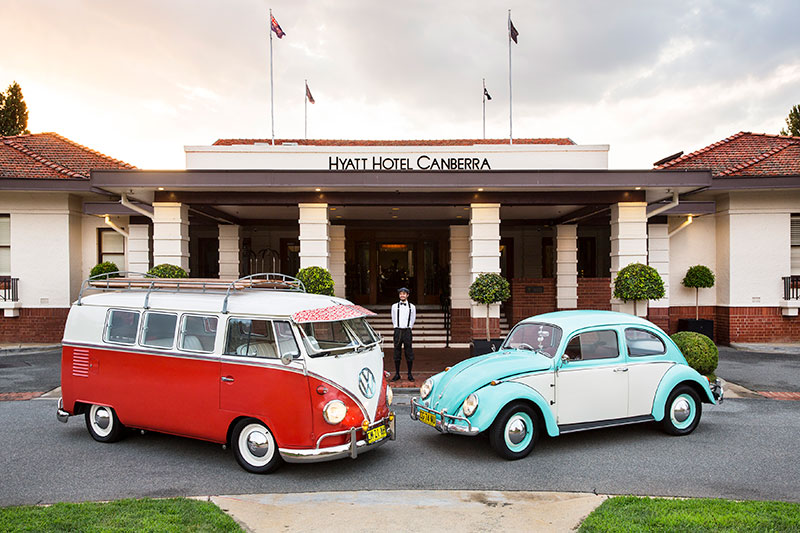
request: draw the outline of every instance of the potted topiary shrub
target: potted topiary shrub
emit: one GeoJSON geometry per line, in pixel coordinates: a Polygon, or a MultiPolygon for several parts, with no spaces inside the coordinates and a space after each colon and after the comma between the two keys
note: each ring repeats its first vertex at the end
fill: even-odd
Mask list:
{"type": "Polygon", "coordinates": [[[507,301],[511,294],[508,281],[499,274],[495,273],[485,273],[479,275],[471,285],[469,289],[469,297],[477,303],[486,304],[486,336],[485,340],[479,339],[473,339],[471,347],[472,355],[479,355],[495,351],[502,342],[501,338],[491,339],[489,323],[489,313],[491,304],[500,303],[507,301]]]}
{"type": "Polygon", "coordinates": [[[321,267],[316,266],[312,266],[301,269],[297,274],[296,278],[303,282],[307,293],[318,294],[334,296],[334,282],[329,271],[321,267]]]}
{"type": "Polygon", "coordinates": [[[687,331],[682,331],[672,335],[671,338],[682,352],[688,364],[702,375],[709,377],[712,382],[715,380],[714,372],[718,364],[719,358],[718,348],[710,338],[700,333],[687,331]]]}
{"type": "Polygon", "coordinates": [[[97,279],[106,279],[119,277],[118,273],[119,269],[115,263],[109,261],[105,261],[96,265],[91,269],[90,273],[90,277],[99,276],[102,274],[107,274],[107,275],[97,279]]]}
{"type": "Polygon", "coordinates": [[[688,269],[682,283],[686,288],[695,288],[696,294],[696,314],[695,319],[679,319],[677,328],[681,331],[688,331],[701,333],[713,340],[713,333],[714,329],[713,320],[699,318],[699,288],[712,288],[715,283],[715,277],[712,271],[707,267],[703,265],[695,265],[688,269]]]}
{"type": "Polygon", "coordinates": [[[626,302],[630,301],[634,301],[634,314],[637,314],[637,302],[641,300],[656,300],[662,298],[665,294],[664,282],[656,270],[652,267],[639,263],[632,263],[622,268],[618,273],[614,281],[613,297],[620,299],[626,302]]]}
{"type": "Polygon", "coordinates": [[[159,278],[188,278],[187,272],[182,268],[175,265],[165,263],[154,266],[147,273],[148,275],[159,278]]]}

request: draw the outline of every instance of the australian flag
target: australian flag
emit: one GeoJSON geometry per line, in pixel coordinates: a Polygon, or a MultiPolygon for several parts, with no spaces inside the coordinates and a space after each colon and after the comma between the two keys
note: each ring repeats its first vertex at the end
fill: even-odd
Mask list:
{"type": "Polygon", "coordinates": [[[271,30],[275,33],[278,38],[281,38],[286,35],[285,33],[280,26],[274,16],[271,16],[271,30]]]}

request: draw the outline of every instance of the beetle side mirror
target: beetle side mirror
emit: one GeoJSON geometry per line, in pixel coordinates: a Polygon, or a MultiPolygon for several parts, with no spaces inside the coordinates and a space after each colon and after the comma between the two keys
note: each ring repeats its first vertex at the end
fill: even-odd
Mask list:
{"type": "Polygon", "coordinates": [[[561,360],[562,366],[566,365],[571,359],[570,359],[569,355],[567,355],[566,353],[562,355],[561,360]]]}

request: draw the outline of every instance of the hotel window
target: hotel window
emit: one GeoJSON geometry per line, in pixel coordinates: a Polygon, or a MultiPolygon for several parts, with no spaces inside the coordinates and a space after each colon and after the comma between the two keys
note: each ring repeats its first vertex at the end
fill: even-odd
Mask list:
{"type": "Polygon", "coordinates": [[[117,265],[119,270],[125,270],[126,266],[124,249],[125,241],[124,236],[109,228],[100,228],[98,231],[98,263],[109,261],[117,265]]]}
{"type": "Polygon", "coordinates": [[[0,276],[7,276],[11,274],[11,264],[10,257],[11,253],[10,228],[10,215],[5,214],[0,216],[0,276]]]}
{"type": "Polygon", "coordinates": [[[791,275],[800,275],[800,214],[791,214],[791,275]]]}

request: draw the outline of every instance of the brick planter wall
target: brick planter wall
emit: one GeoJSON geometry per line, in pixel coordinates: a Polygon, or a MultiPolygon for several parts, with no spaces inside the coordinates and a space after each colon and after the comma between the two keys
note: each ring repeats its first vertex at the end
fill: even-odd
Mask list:
{"type": "MultiPolygon", "coordinates": [[[[669,308],[669,327],[668,332],[671,334],[678,331],[678,320],[683,319],[695,319],[695,306],[674,306],[669,308]]],[[[699,311],[699,318],[711,320],[715,322],[714,326],[715,330],[715,340],[718,339],[717,324],[716,315],[717,317],[717,308],[714,306],[700,306],[699,311]]]]}
{"type": "Polygon", "coordinates": [[[451,342],[458,343],[467,343],[471,341],[472,337],[472,333],[471,314],[470,309],[451,309],[451,342]]]}
{"type": "Polygon", "coordinates": [[[24,308],[19,310],[19,317],[5,317],[0,314],[0,342],[23,343],[56,343],[62,341],[64,328],[69,308],[24,308]]]}
{"type": "MultiPolygon", "coordinates": [[[[484,318],[471,318],[471,335],[470,340],[475,339],[486,339],[486,323],[484,318]]],[[[490,318],[489,322],[490,334],[490,338],[501,338],[500,318],[490,318]]]]}
{"type": "Polygon", "coordinates": [[[510,281],[511,287],[511,298],[506,302],[504,307],[510,328],[521,320],[531,316],[556,310],[556,278],[515,278],[510,281]],[[544,288],[542,293],[526,293],[526,286],[535,286],[544,288]]]}
{"type": "Polygon", "coordinates": [[[578,309],[587,309],[611,310],[611,278],[578,278],[578,309]]]}
{"type": "Polygon", "coordinates": [[[715,332],[717,344],[728,344],[732,342],[750,342],[754,343],[777,342],[800,342],[800,317],[788,317],[782,316],[780,307],[716,307],[715,332]]]}

